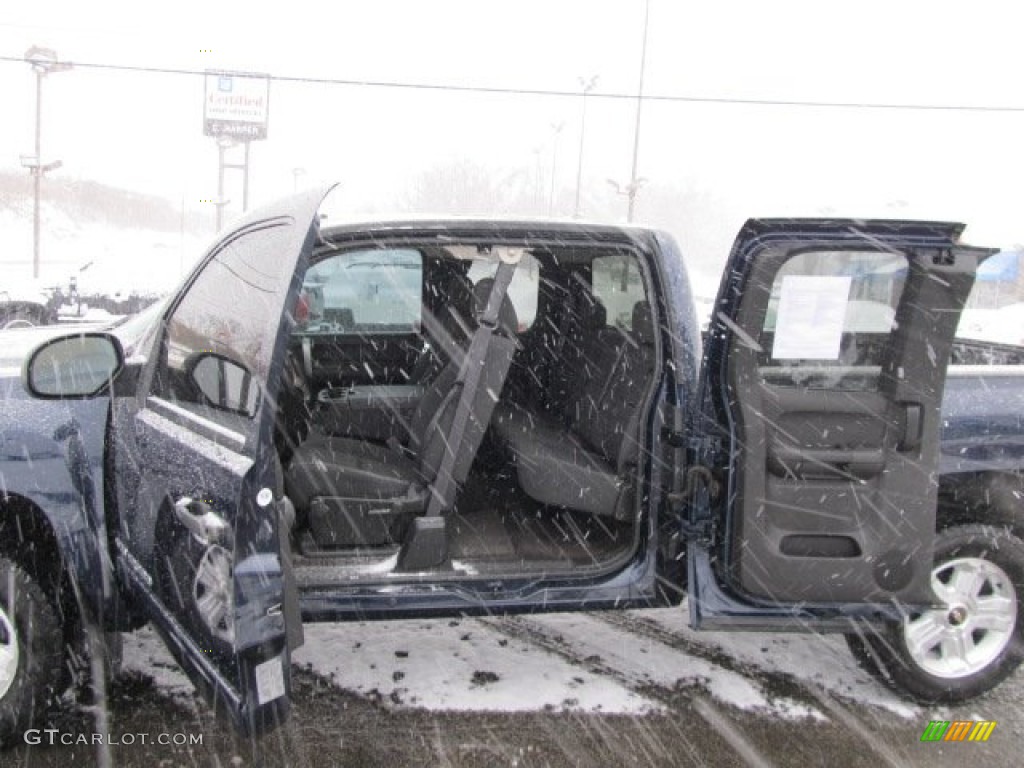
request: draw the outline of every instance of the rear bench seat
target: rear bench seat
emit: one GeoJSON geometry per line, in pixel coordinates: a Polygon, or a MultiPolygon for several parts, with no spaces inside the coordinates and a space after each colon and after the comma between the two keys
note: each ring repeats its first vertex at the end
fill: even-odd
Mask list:
{"type": "Polygon", "coordinates": [[[520,406],[501,404],[493,421],[498,438],[514,457],[520,486],[528,496],[543,503],[627,521],[632,515],[632,480],[637,459],[640,406],[653,370],[655,334],[649,302],[641,301],[634,306],[630,333],[611,328],[592,329],[581,339],[574,382],[570,386],[564,422],[520,406]]]}

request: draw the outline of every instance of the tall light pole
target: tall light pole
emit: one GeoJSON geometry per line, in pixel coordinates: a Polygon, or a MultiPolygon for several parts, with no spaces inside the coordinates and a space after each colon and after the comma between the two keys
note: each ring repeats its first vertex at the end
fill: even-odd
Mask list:
{"type": "Polygon", "coordinates": [[[543,145],[537,145],[532,150],[534,157],[534,194],[533,207],[535,211],[540,211],[542,203],[542,194],[543,174],[541,158],[543,150],[543,145]]]}
{"type": "Polygon", "coordinates": [[[587,97],[589,93],[595,86],[598,79],[597,74],[587,79],[580,77],[579,80],[582,90],[582,100],[581,117],[577,172],[575,196],[574,213],[574,218],[579,218],[580,214],[580,194],[584,147],[587,104],[587,97]]]}
{"type": "Polygon", "coordinates": [[[549,218],[553,215],[553,202],[555,190],[556,169],[558,148],[558,142],[560,134],[564,127],[564,120],[557,123],[551,123],[553,134],[551,166],[551,173],[549,190],[548,213],[549,218]]]}
{"type": "Polygon", "coordinates": [[[45,173],[60,167],[61,163],[57,161],[46,164],[42,163],[41,142],[42,93],[43,78],[48,74],[72,69],[71,63],[59,62],[56,54],[53,50],[32,45],[26,52],[24,58],[31,65],[36,77],[35,144],[35,156],[21,156],[21,162],[24,167],[28,168],[34,180],[33,237],[33,278],[38,278],[40,260],[41,212],[40,208],[41,180],[45,173]]]}
{"type": "Polygon", "coordinates": [[[632,222],[634,211],[636,195],[642,182],[637,176],[639,143],[640,137],[641,115],[646,57],[650,1],[646,0],[641,53],[639,80],[634,131],[634,138],[630,182],[627,188],[628,203],[626,223],[632,222]]]}
{"type": "Polygon", "coordinates": [[[626,196],[629,202],[627,214],[627,223],[632,221],[632,204],[640,188],[648,180],[644,177],[638,177],[623,185],[610,178],[606,180],[616,193],[626,196]]]}

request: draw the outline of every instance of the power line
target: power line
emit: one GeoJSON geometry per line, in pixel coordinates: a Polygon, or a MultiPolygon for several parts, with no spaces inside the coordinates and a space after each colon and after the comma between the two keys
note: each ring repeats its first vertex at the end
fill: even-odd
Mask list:
{"type": "MultiPolygon", "coordinates": [[[[831,101],[755,98],[692,96],[644,93],[643,100],[654,102],[750,106],[882,110],[935,111],[993,113],[1024,113],[1024,106],[965,105],[931,103],[831,101]]],[[[422,83],[388,80],[365,80],[282,75],[266,75],[270,81],[324,85],[498,95],[546,97],[579,97],[581,92],[572,90],[463,85],[447,83],[422,83]]],[[[206,76],[209,72],[204,70],[90,62],[68,61],[74,68],[190,76],[206,76]]],[[[611,100],[635,100],[638,94],[595,90],[587,97],[611,100]]],[[[25,64],[24,57],[0,56],[1,62],[25,64]]]]}

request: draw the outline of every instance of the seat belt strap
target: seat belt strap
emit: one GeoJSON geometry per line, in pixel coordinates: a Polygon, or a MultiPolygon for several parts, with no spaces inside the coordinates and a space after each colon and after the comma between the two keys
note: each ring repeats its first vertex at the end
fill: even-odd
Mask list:
{"type": "Polygon", "coordinates": [[[452,422],[446,441],[446,448],[436,476],[430,487],[431,496],[426,516],[438,516],[453,505],[457,488],[453,473],[460,449],[472,412],[472,407],[483,373],[492,336],[497,327],[502,304],[518,263],[517,259],[499,263],[492,288],[484,311],[478,319],[478,326],[474,334],[456,381],[456,385],[461,387],[452,422]]]}

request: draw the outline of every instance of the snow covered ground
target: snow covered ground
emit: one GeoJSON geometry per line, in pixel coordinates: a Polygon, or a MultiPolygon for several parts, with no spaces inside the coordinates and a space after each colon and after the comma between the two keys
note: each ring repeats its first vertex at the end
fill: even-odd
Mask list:
{"type": "MultiPolygon", "coordinates": [[[[921,719],[921,709],[895,696],[856,665],[841,636],[769,633],[695,632],[687,627],[685,607],[677,608],[478,619],[434,619],[308,624],[305,643],[293,656],[293,664],[307,667],[339,687],[389,707],[468,712],[512,712],[555,711],[639,715],[663,711],[664,692],[698,687],[719,702],[754,713],[784,719],[825,719],[829,708],[815,700],[825,697],[855,703],[905,719],[921,719]]],[[[150,629],[126,636],[124,668],[153,676],[160,690],[173,696],[191,692],[191,685],[150,629]]]]}

